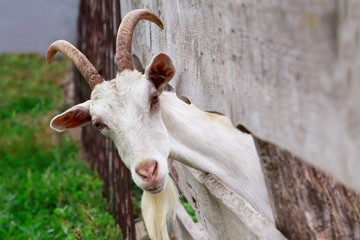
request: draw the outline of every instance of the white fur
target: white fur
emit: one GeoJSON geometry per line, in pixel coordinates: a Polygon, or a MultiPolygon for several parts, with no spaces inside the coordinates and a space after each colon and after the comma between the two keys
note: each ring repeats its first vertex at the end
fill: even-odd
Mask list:
{"type": "Polygon", "coordinates": [[[144,220],[148,233],[151,239],[161,240],[165,240],[169,239],[168,230],[168,222],[173,222],[175,218],[175,214],[178,200],[178,193],[177,188],[174,183],[172,179],[168,176],[166,187],[164,191],[158,194],[152,194],[144,191],[141,204],[141,207],[144,220]]]}
{"type": "Polygon", "coordinates": [[[171,147],[170,157],[192,167],[207,173],[211,173],[216,176],[230,188],[246,199],[253,207],[270,220],[274,221],[273,215],[268,196],[263,174],[252,136],[243,133],[234,127],[231,122],[227,117],[202,111],[193,105],[188,105],[176,97],[175,93],[165,92],[161,97],[161,102],[162,118],[168,131],[171,147]]]}
{"type": "Polygon", "coordinates": [[[152,84],[147,80],[137,71],[125,71],[112,81],[107,81],[96,86],[92,93],[90,111],[93,120],[99,119],[108,126],[109,129],[103,129],[102,133],[112,139],[117,147],[120,157],[131,171],[133,179],[139,187],[145,188],[146,184],[135,171],[136,167],[143,162],[149,160],[153,159],[158,161],[159,174],[159,178],[166,178],[168,171],[167,158],[170,151],[170,145],[166,129],[161,117],[160,111],[154,112],[150,112],[149,94],[156,91],[152,84]]]}

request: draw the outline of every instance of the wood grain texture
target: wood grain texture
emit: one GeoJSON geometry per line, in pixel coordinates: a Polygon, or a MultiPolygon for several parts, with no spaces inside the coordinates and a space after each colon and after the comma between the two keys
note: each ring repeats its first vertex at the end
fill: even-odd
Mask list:
{"type": "Polygon", "coordinates": [[[194,1],[190,0],[123,0],[121,3],[123,15],[133,9],[146,8],[159,15],[165,26],[165,30],[161,31],[153,24],[141,22],[136,29],[134,36],[133,51],[140,59],[145,67],[158,52],[166,52],[172,59],[177,71],[172,83],[179,96],[187,96],[192,103],[203,109],[221,112],[230,117],[235,125],[242,124],[258,137],[271,142],[329,173],[345,184],[360,191],[360,107],[360,54],[359,49],[360,29],[360,1],[354,0],[301,0],[291,1],[273,0],[269,1],[237,0],[194,1]]]}
{"type": "Polygon", "coordinates": [[[176,211],[176,221],[174,225],[173,224],[174,232],[175,237],[176,235],[176,240],[206,240],[210,239],[209,235],[208,234],[200,223],[194,223],[192,219],[181,204],[179,203],[178,207],[176,211]]]}
{"type": "Polygon", "coordinates": [[[209,239],[219,239],[223,240],[232,239],[249,239],[280,240],[285,239],[283,235],[276,229],[273,223],[269,221],[255,210],[246,201],[223,184],[210,174],[205,174],[184,165],[178,162],[173,162],[176,169],[175,178],[179,188],[194,209],[198,220],[204,226],[204,230],[208,233],[209,239]]]}
{"type": "Polygon", "coordinates": [[[271,144],[255,138],[255,142],[262,162],[265,177],[267,181],[275,216],[277,228],[289,239],[304,239],[308,240],[317,239],[360,239],[360,195],[348,189],[321,171],[315,169],[286,151],[282,150],[271,144]]]}

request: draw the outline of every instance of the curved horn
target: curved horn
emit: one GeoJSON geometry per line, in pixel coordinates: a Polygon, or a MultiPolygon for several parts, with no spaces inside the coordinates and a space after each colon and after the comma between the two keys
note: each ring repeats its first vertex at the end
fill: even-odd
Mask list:
{"type": "Polygon", "coordinates": [[[137,9],[139,10],[134,10],[128,13],[123,19],[118,30],[117,38],[116,43],[116,54],[117,72],[120,73],[126,69],[130,70],[134,70],[132,59],[132,53],[131,49],[132,45],[132,40],[133,32],[137,23],[143,19],[156,23],[162,30],[164,28],[162,23],[158,16],[151,12],[147,10],[143,9],[137,9]]]}
{"type": "Polygon", "coordinates": [[[103,82],[104,80],[100,75],[95,68],[87,58],[75,47],[70,43],[64,40],[59,40],[51,44],[47,51],[47,61],[50,65],[53,58],[57,51],[61,52],[71,60],[81,73],[87,81],[91,88],[94,89],[95,85],[103,82]]]}

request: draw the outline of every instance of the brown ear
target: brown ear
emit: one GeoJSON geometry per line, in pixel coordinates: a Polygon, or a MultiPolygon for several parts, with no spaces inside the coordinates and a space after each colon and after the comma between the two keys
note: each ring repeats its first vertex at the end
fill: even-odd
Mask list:
{"type": "Polygon", "coordinates": [[[91,122],[91,118],[89,110],[91,100],[89,100],[85,102],[74,106],[63,113],[56,116],[51,120],[50,127],[55,130],[61,132],[68,129],[83,126],[91,122]]]}
{"type": "Polygon", "coordinates": [[[152,82],[156,88],[160,91],[164,90],[163,89],[166,85],[173,77],[175,73],[175,68],[169,56],[163,53],[159,53],[158,55],[154,57],[151,63],[146,69],[145,73],[148,80],[152,82]]]}

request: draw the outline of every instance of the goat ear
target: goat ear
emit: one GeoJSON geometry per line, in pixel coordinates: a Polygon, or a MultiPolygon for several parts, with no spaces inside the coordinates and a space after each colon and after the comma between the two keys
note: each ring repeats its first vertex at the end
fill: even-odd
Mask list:
{"type": "Polygon", "coordinates": [[[154,57],[150,65],[146,68],[145,73],[148,80],[151,81],[159,92],[163,92],[162,91],[166,85],[173,77],[175,73],[175,68],[169,56],[163,53],[159,53],[158,55],[154,57]]]}
{"type": "Polygon", "coordinates": [[[74,106],[64,112],[63,113],[56,116],[52,119],[50,123],[50,127],[55,130],[61,132],[68,129],[83,126],[91,122],[91,118],[89,108],[90,110],[90,101],[92,100],[89,100],[85,102],[74,106]]]}

